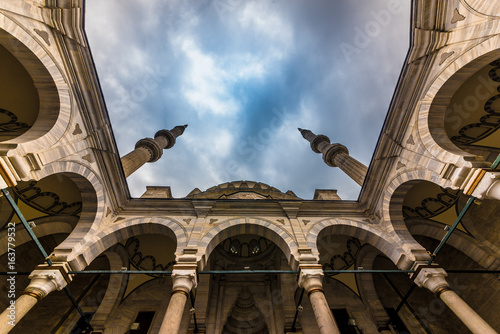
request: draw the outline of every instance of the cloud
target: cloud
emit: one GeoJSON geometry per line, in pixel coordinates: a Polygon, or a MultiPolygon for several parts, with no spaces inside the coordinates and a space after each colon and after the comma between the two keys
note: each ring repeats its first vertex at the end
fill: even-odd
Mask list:
{"type": "Polygon", "coordinates": [[[217,0],[176,1],[88,0],[87,5],[86,28],[119,149],[122,155],[132,150],[136,141],[144,137],[152,137],[157,130],[187,123],[189,126],[173,148],[165,152],[161,160],[141,168],[128,179],[132,195],[140,196],[148,185],[171,185],[174,196],[183,197],[194,188],[206,189],[218,183],[241,179],[249,179],[267,183],[283,191],[292,190],[301,198],[312,198],[315,188],[337,188],[342,198],[356,199],[360,188],[339,169],[326,166],[320,155],[313,152],[296,127],[308,128],[348,147],[352,156],[366,164],[370,161],[408,46],[410,4],[402,1],[403,11],[390,17],[364,47],[355,46],[356,33],[377,21],[378,14],[396,0],[350,1],[255,0],[227,2],[232,5],[220,9],[214,5],[217,0]],[[342,43],[348,43],[360,49],[347,58],[341,48],[342,43]]]}
{"type": "Polygon", "coordinates": [[[246,2],[244,7],[241,11],[238,19],[240,24],[244,31],[249,30],[261,39],[266,39],[273,42],[275,46],[272,50],[279,53],[277,54],[281,57],[281,52],[287,52],[293,42],[293,27],[291,23],[286,21],[281,15],[283,12],[279,10],[268,1],[249,1],[251,2],[246,2]]]}
{"type": "Polygon", "coordinates": [[[262,79],[266,75],[268,71],[266,61],[249,53],[244,54],[236,55],[231,60],[228,65],[228,70],[233,73],[234,73],[237,78],[241,80],[262,79]]]}

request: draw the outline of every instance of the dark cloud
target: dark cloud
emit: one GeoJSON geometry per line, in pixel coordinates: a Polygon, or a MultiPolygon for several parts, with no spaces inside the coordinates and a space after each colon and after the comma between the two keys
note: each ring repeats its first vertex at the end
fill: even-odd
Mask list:
{"type": "Polygon", "coordinates": [[[296,128],[304,127],[329,136],[333,142],[340,142],[347,146],[354,157],[366,164],[370,161],[408,46],[409,16],[409,3],[397,0],[349,1],[319,0],[229,1],[225,0],[175,1],[109,1],[87,0],[86,28],[121,155],[132,150],[137,140],[144,137],[152,137],[157,130],[187,123],[189,127],[173,148],[165,153],[160,161],[143,167],[127,180],[133,196],[140,196],[148,185],[171,185],[174,196],[183,197],[196,187],[203,190],[220,182],[247,179],[268,183],[283,191],[292,190],[300,197],[311,199],[316,188],[338,189],[343,199],[356,199],[360,188],[338,169],[330,168],[324,164],[320,155],[313,153],[296,128]]]}

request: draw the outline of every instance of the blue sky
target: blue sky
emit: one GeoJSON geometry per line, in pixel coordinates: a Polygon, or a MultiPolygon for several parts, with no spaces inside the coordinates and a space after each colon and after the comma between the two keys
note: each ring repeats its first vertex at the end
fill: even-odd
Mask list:
{"type": "Polygon", "coordinates": [[[337,189],[342,199],[356,199],[361,188],[337,168],[328,167],[301,136],[297,128],[305,128],[345,145],[353,156],[366,165],[370,162],[409,44],[410,0],[187,0],[87,0],[85,21],[87,33],[121,157],[131,151],[139,138],[152,137],[158,130],[184,124],[190,124],[173,148],[166,150],[159,161],[144,166],[127,179],[133,197],[139,197],[148,185],[171,186],[174,197],[185,197],[195,186],[203,190],[220,183],[237,180],[249,180],[267,183],[283,191],[292,190],[301,198],[312,199],[315,189],[337,189]]]}

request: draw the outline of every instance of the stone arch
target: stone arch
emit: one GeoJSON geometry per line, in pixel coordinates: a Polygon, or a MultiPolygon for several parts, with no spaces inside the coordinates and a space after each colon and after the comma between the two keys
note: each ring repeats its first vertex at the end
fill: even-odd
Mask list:
{"type": "Polygon", "coordinates": [[[481,14],[485,16],[499,17],[498,8],[495,6],[497,5],[494,1],[472,0],[463,0],[463,2],[469,6],[471,11],[475,12],[477,14],[481,14]]]}
{"type": "Polygon", "coordinates": [[[39,180],[45,177],[56,174],[63,174],[71,179],[81,191],[82,199],[82,211],[80,216],[80,220],[77,225],[80,233],[88,231],[94,222],[99,223],[103,217],[105,204],[104,190],[100,179],[94,171],[82,164],[70,161],[64,161],[60,162],[55,162],[47,165],[41,170],[33,172],[36,180],[39,180]]]}
{"type": "MultiPolygon", "coordinates": [[[[179,223],[173,220],[164,218],[149,218],[145,219],[134,219],[115,224],[110,227],[91,236],[87,236],[85,240],[77,250],[66,255],[67,260],[71,265],[74,270],[82,270],[98,256],[109,248],[121,241],[137,235],[146,234],[160,234],[165,235],[177,242],[176,254],[181,254],[183,249],[186,245],[187,240],[186,233],[179,223]]],[[[55,256],[58,256],[57,252],[59,247],[55,251],[55,256]]]]}
{"type": "Polygon", "coordinates": [[[421,260],[422,254],[418,254],[423,252],[428,257],[423,248],[414,241],[414,244],[409,247],[395,238],[395,236],[384,231],[379,230],[373,227],[367,222],[359,222],[354,220],[334,219],[326,219],[316,223],[308,232],[307,242],[309,247],[313,250],[313,254],[318,254],[317,240],[319,239],[320,235],[325,233],[332,234],[341,234],[354,237],[366,242],[372,245],[389,258],[401,269],[405,270],[410,268],[413,263],[416,259],[421,260]]]}
{"type": "Polygon", "coordinates": [[[298,261],[298,247],[292,235],[284,229],[267,220],[254,218],[244,219],[246,218],[238,218],[229,220],[220,224],[213,228],[206,234],[198,244],[199,249],[204,251],[199,265],[203,268],[206,264],[211,253],[218,244],[229,237],[240,234],[255,234],[266,238],[275,243],[281,250],[285,256],[291,268],[296,268],[298,261]]]}
{"type": "Polygon", "coordinates": [[[35,179],[39,180],[50,175],[62,174],[71,179],[77,186],[81,192],[82,202],[82,209],[80,214],[80,218],[76,226],[66,240],[61,243],[54,251],[62,257],[54,257],[53,260],[58,261],[66,261],[66,257],[83,244],[84,237],[92,228],[96,228],[96,225],[100,224],[104,215],[105,199],[102,183],[98,176],[89,168],[81,164],[69,161],[57,162],[47,165],[41,170],[34,172],[35,179]]]}
{"type": "MultiPolygon", "coordinates": [[[[371,311],[378,328],[385,327],[389,318],[386,311],[379,298],[377,293],[373,279],[373,274],[369,273],[361,274],[355,276],[358,283],[358,288],[361,298],[371,311]]],[[[375,257],[379,255],[379,251],[370,245],[363,245],[357,257],[356,266],[362,267],[366,270],[373,269],[373,264],[375,257]]]]}
{"type": "Polygon", "coordinates": [[[31,128],[21,135],[1,143],[7,145],[8,149],[15,148],[17,144],[22,146],[24,152],[33,152],[48,148],[58,141],[63,135],[69,124],[71,116],[71,99],[70,90],[66,82],[63,72],[55,62],[51,54],[37,39],[7,16],[2,16],[0,23],[0,44],[8,50],[23,66],[32,78],[38,93],[40,105],[37,119],[31,128]]]}
{"type": "MultiPolygon", "coordinates": [[[[127,280],[126,275],[116,274],[112,274],[110,277],[107,290],[99,306],[92,319],[91,323],[95,330],[103,330],[107,320],[110,316],[118,307],[120,303],[120,298],[123,294],[127,286],[127,280]]],[[[108,259],[110,266],[110,270],[119,270],[123,267],[127,267],[129,260],[126,251],[122,245],[117,244],[103,253],[108,259]]]]}
{"type": "MultiPolygon", "coordinates": [[[[421,234],[441,241],[444,234],[442,226],[424,219],[405,219],[403,215],[403,203],[408,192],[415,185],[422,182],[431,182],[441,187],[446,188],[451,186],[451,182],[442,178],[435,173],[421,170],[414,170],[398,176],[393,180],[388,188],[389,191],[384,200],[383,208],[384,212],[384,216],[390,218],[391,225],[397,235],[407,243],[412,243],[419,245],[414,239],[415,231],[420,231],[421,234]],[[414,222],[410,225],[408,221],[414,222]],[[417,221],[421,223],[415,225],[417,221]],[[425,228],[430,228],[426,232],[425,228]]],[[[475,256],[469,256],[482,265],[490,266],[496,263],[495,258],[498,257],[498,248],[493,245],[485,239],[475,238],[470,237],[457,230],[452,236],[454,247],[467,255],[472,254],[475,256]],[[467,247],[462,249],[459,247],[467,247]]],[[[457,203],[466,200],[462,196],[457,203]]]]}
{"type": "MultiPolygon", "coordinates": [[[[455,230],[446,243],[460,251],[469,257],[484,268],[496,270],[500,267],[500,259],[499,254],[487,247],[481,247],[481,244],[474,238],[459,230],[455,230]]],[[[442,226],[437,223],[425,219],[413,218],[406,221],[410,234],[423,236],[440,241],[443,237],[445,232],[443,230],[442,226]]]]}
{"type": "MultiPolygon", "coordinates": [[[[39,218],[33,220],[36,226],[33,231],[37,238],[41,238],[48,235],[57,234],[65,234],[69,235],[78,221],[78,217],[72,216],[50,216],[39,218]]],[[[33,241],[27,232],[24,228],[16,230],[16,237],[15,239],[16,247],[28,242],[33,241]]],[[[6,230],[0,232],[0,256],[7,252],[7,244],[8,234],[6,230]]]]}
{"type": "Polygon", "coordinates": [[[439,174],[429,170],[417,169],[415,170],[411,170],[400,174],[393,178],[387,187],[382,206],[383,214],[384,217],[389,217],[391,221],[395,218],[399,218],[399,216],[393,216],[393,213],[398,214],[399,212],[394,211],[393,205],[400,203],[402,204],[404,197],[409,189],[413,186],[414,182],[427,181],[432,182],[444,188],[455,188],[450,180],[444,179],[439,174]]]}
{"type": "Polygon", "coordinates": [[[387,188],[383,201],[382,208],[383,216],[385,219],[390,221],[389,228],[406,244],[421,247],[409,233],[404,221],[403,214],[403,202],[405,197],[408,192],[416,183],[424,181],[432,182],[444,188],[448,188],[452,186],[452,184],[450,180],[443,179],[439,174],[428,170],[413,170],[399,175],[392,180],[387,188]]]}
{"type": "Polygon", "coordinates": [[[453,95],[457,90],[477,69],[485,66],[500,57],[500,36],[495,36],[473,47],[465,52],[445,68],[430,85],[422,102],[418,111],[418,129],[421,140],[426,149],[435,157],[442,162],[455,164],[459,166],[470,165],[464,158],[473,157],[473,154],[466,152],[455,145],[449,138],[444,126],[445,114],[447,108],[453,95]]]}

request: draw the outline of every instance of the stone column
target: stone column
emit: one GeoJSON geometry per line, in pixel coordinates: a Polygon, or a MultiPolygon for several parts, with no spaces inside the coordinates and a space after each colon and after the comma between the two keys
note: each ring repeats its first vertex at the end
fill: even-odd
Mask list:
{"type": "Polygon", "coordinates": [[[358,184],[362,186],[367,173],[368,167],[350,156],[346,147],[337,143],[331,144],[329,137],[322,135],[316,135],[309,130],[298,128],[304,138],[310,142],[311,147],[314,152],[323,154],[323,159],[326,164],[332,167],[338,167],[358,184]]]}
{"type": "Polygon", "coordinates": [[[472,333],[491,334],[499,334],[490,326],[455,293],[450,287],[445,278],[447,274],[444,269],[435,267],[430,268],[424,265],[417,266],[414,276],[414,282],[420,287],[424,287],[428,289],[442,300],[457,316],[469,329],[472,333]]]}
{"type": "Polygon", "coordinates": [[[31,281],[27,288],[22,292],[20,297],[16,301],[11,303],[7,308],[0,316],[0,334],[4,334],[9,333],[18,322],[40,301],[46,296],[53,291],[63,289],[72,279],[72,275],[68,274],[70,268],[67,263],[54,263],[50,266],[46,264],[39,265],[29,276],[31,281]]]}
{"type": "Polygon", "coordinates": [[[326,300],[322,287],[323,271],[320,265],[300,265],[300,270],[298,283],[300,287],[304,288],[306,291],[310,300],[315,317],[321,334],[341,334],[337,326],[331,311],[326,300]]]}
{"type": "Polygon", "coordinates": [[[170,130],[161,130],[156,133],[154,139],[150,138],[145,138],[138,141],[135,146],[134,150],[121,158],[123,169],[126,177],[128,177],[143,165],[148,162],[154,162],[160,159],[163,153],[163,149],[168,149],[174,146],[176,138],[180,136],[188,125],[177,126],[170,130]]]}
{"type": "Polygon", "coordinates": [[[177,334],[179,330],[186,302],[189,297],[190,289],[197,287],[197,281],[196,268],[190,267],[190,268],[175,265],[171,276],[173,284],[171,298],[159,332],[159,334],[177,334]]]}

